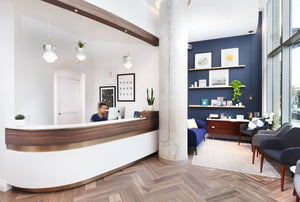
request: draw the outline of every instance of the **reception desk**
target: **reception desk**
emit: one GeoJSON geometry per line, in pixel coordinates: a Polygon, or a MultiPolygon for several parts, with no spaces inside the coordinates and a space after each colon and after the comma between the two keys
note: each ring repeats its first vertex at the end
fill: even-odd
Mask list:
{"type": "Polygon", "coordinates": [[[133,164],[138,160],[158,151],[158,112],[145,112],[140,114],[145,118],[126,119],[110,121],[92,123],[68,125],[46,126],[31,126],[19,128],[6,128],[6,132],[5,136],[6,140],[8,158],[6,167],[9,171],[7,174],[7,183],[21,190],[33,192],[45,192],[66,189],[84,184],[110,174],[133,164]]]}

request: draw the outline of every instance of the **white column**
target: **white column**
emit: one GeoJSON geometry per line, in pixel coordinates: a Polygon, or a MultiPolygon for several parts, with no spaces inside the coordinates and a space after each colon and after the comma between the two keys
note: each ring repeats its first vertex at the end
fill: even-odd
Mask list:
{"type": "Polygon", "coordinates": [[[6,184],[6,171],[5,167],[6,165],[6,161],[9,159],[6,154],[5,135],[5,125],[9,125],[13,123],[14,119],[14,110],[15,108],[14,103],[14,99],[15,89],[14,84],[15,80],[14,79],[15,75],[14,72],[15,68],[14,63],[14,0],[0,0],[0,27],[3,29],[0,33],[1,44],[0,53],[0,191],[6,191],[12,187],[6,184]]]}
{"type": "Polygon", "coordinates": [[[159,19],[159,38],[160,42],[159,49],[160,72],[159,81],[160,110],[159,133],[159,157],[162,162],[172,164],[183,164],[187,162],[187,126],[186,122],[187,118],[187,41],[188,37],[187,18],[187,12],[188,0],[160,0],[159,19]]]}

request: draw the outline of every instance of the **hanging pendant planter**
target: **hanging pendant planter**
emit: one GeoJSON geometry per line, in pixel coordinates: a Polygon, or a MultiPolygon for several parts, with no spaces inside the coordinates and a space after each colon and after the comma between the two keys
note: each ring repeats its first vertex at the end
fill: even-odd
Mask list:
{"type": "Polygon", "coordinates": [[[55,46],[50,44],[46,44],[43,46],[44,52],[42,57],[45,59],[46,62],[51,63],[55,62],[57,60],[57,56],[54,51],[55,50],[55,46]]]}
{"type": "Polygon", "coordinates": [[[82,61],[86,59],[87,58],[85,52],[84,47],[86,43],[87,42],[82,42],[79,40],[77,44],[76,51],[77,52],[76,56],[79,61],[82,61]]]}

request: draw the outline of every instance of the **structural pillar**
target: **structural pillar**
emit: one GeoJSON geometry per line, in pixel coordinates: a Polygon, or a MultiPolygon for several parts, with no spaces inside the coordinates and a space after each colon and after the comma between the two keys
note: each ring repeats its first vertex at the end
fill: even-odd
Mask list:
{"type": "Polygon", "coordinates": [[[160,105],[159,114],[160,118],[159,125],[159,159],[163,162],[169,164],[185,164],[188,158],[187,151],[187,42],[188,44],[187,12],[188,0],[160,0],[159,17],[159,69],[159,89],[160,105]]]}

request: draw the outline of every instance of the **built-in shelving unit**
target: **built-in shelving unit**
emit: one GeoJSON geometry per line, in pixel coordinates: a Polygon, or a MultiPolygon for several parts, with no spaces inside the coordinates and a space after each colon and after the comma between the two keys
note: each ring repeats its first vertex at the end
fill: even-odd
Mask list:
{"type": "MultiPolygon", "coordinates": [[[[201,89],[216,88],[234,88],[231,86],[207,86],[205,87],[189,87],[189,89],[201,89]]],[[[245,85],[241,85],[241,88],[247,87],[245,85]]]]}
{"type": "Polygon", "coordinates": [[[210,105],[206,106],[200,105],[189,105],[190,108],[245,108],[245,106],[244,105],[240,106],[214,106],[210,105]]]}
{"type": "Polygon", "coordinates": [[[196,69],[192,68],[188,70],[190,71],[198,71],[211,70],[226,69],[240,68],[244,68],[246,66],[244,65],[240,65],[238,66],[224,67],[216,67],[206,68],[196,69]]]}

